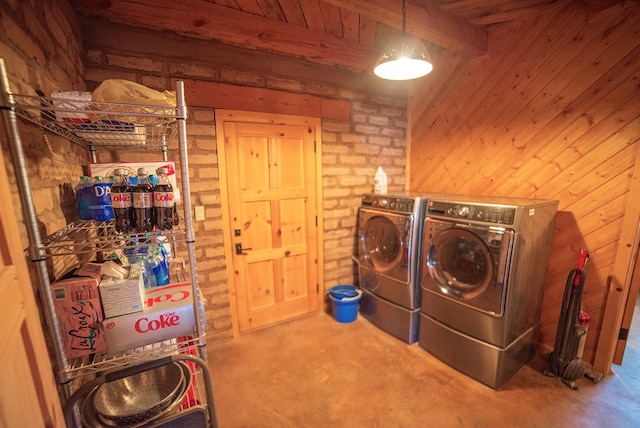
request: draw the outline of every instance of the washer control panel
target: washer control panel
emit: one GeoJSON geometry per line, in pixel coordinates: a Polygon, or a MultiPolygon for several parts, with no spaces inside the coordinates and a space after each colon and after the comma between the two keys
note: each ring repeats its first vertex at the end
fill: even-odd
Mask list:
{"type": "Polygon", "coordinates": [[[397,211],[407,213],[412,213],[415,205],[415,199],[373,194],[365,194],[362,198],[362,206],[377,208],[393,211],[397,211]]]}
{"type": "Polygon", "coordinates": [[[515,219],[516,209],[512,207],[508,207],[491,205],[471,204],[463,203],[453,203],[437,201],[428,201],[427,212],[428,215],[434,215],[443,216],[449,218],[454,218],[471,220],[497,224],[512,225],[515,219]]]}

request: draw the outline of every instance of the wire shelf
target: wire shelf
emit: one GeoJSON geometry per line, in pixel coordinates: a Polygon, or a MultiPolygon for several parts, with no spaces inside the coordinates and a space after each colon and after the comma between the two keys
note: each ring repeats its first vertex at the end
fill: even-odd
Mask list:
{"type": "Polygon", "coordinates": [[[179,117],[177,108],[127,104],[83,102],[78,100],[58,98],[50,98],[26,95],[12,94],[13,104],[17,115],[67,139],[85,148],[103,148],[112,149],[125,148],[129,150],[156,150],[160,147],[166,147],[177,133],[176,119],[179,117]]]}
{"type": "Polygon", "coordinates": [[[92,375],[121,368],[130,365],[161,357],[178,353],[197,355],[197,348],[205,345],[206,339],[206,325],[203,323],[201,336],[194,335],[190,336],[185,336],[154,343],[115,354],[96,354],[89,357],[80,357],[68,360],[68,366],[59,370],[60,374],[65,376],[70,379],[92,375]]]}
{"type": "MultiPolygon", "coordinates": [[[[114,220],[104,222],[88,221],[82,221],[71,223],[44,239],[41,246],[35,249],[38,257],[45,258],[56,256],[70,256],[82,254],[102,252],[111,252],[120,249],[136,248],[151,242],[161,231],[133,234],[127,234],[116,232],[114,220]]],[[[187,242],[187,232],[179,225],[170,230],[164,230],[160,233],[166,237],[168,241],[174,243],[187,242]]]]}

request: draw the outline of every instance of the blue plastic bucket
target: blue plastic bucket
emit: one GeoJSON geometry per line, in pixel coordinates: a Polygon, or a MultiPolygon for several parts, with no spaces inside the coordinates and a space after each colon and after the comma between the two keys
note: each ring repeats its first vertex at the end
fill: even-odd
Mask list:
{"type": "Polygon", "coordinates": [[[358,296],[358,291],[355,286],[351,285],[338,285],[333,287],[329,291],[330,295],[338,299],[354,297],[358,296]]]}
{"type": "Polygon", "coordinates": [[[362,294],[362,290],[356,290],[356,295],[351,297],[343,297],[339,298],[334,296],[330,291],[329,296],[332,303],[332,312],[335,320],[342,323],[347,323],[355,321],[357,317],[357,311],[362,294]]]}

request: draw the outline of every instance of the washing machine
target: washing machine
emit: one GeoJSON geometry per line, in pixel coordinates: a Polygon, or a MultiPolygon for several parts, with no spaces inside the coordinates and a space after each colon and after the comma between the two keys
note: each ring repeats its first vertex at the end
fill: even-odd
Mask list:
{"type": "Polygon", "coordinates": [[[360,301],[360,314],[382,330],[408,343],[413,343],[417,341],[420,305],[420,278],[422,242],[426,197],[408,194],[394,195],[364,194],[358,211],[357,232],[357,251],[354,259],[357,264],[360,290],[364,291],[360,301]]]}
{"type": "Polygon", "coordinates": [[[551,248],[554,220],[559,201],[490,197],[451,196],[429,199],[424,220],[424,252],[422,266],[419,346],[458,370],[496,390],[535,355],[535,346],[539,329],[541,306],[551,248]]]}

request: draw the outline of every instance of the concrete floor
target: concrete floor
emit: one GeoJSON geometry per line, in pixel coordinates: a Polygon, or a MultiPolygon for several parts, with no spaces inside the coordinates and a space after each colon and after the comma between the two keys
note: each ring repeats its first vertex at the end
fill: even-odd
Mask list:
{"type": "Polygon", "coordinates": [[[606,427],[619,428],[640,426],[640,353],[633,348],[628,351],[622,368],[595,385],[587,377],[578,381],[580,389],[573,391],[556,379],[543,376],[542,371],[547,365],[542,359],[535,359],[516,373],[498,392],[465,376],[430,355],[416,344],[408,345],[383,332],[361,316],[353,323],[338,323],[329,315],[321,313],[246,335],[228,342],[208,346],[218,420],[220,428],[261,427],[486,427],[606,427]]]}

